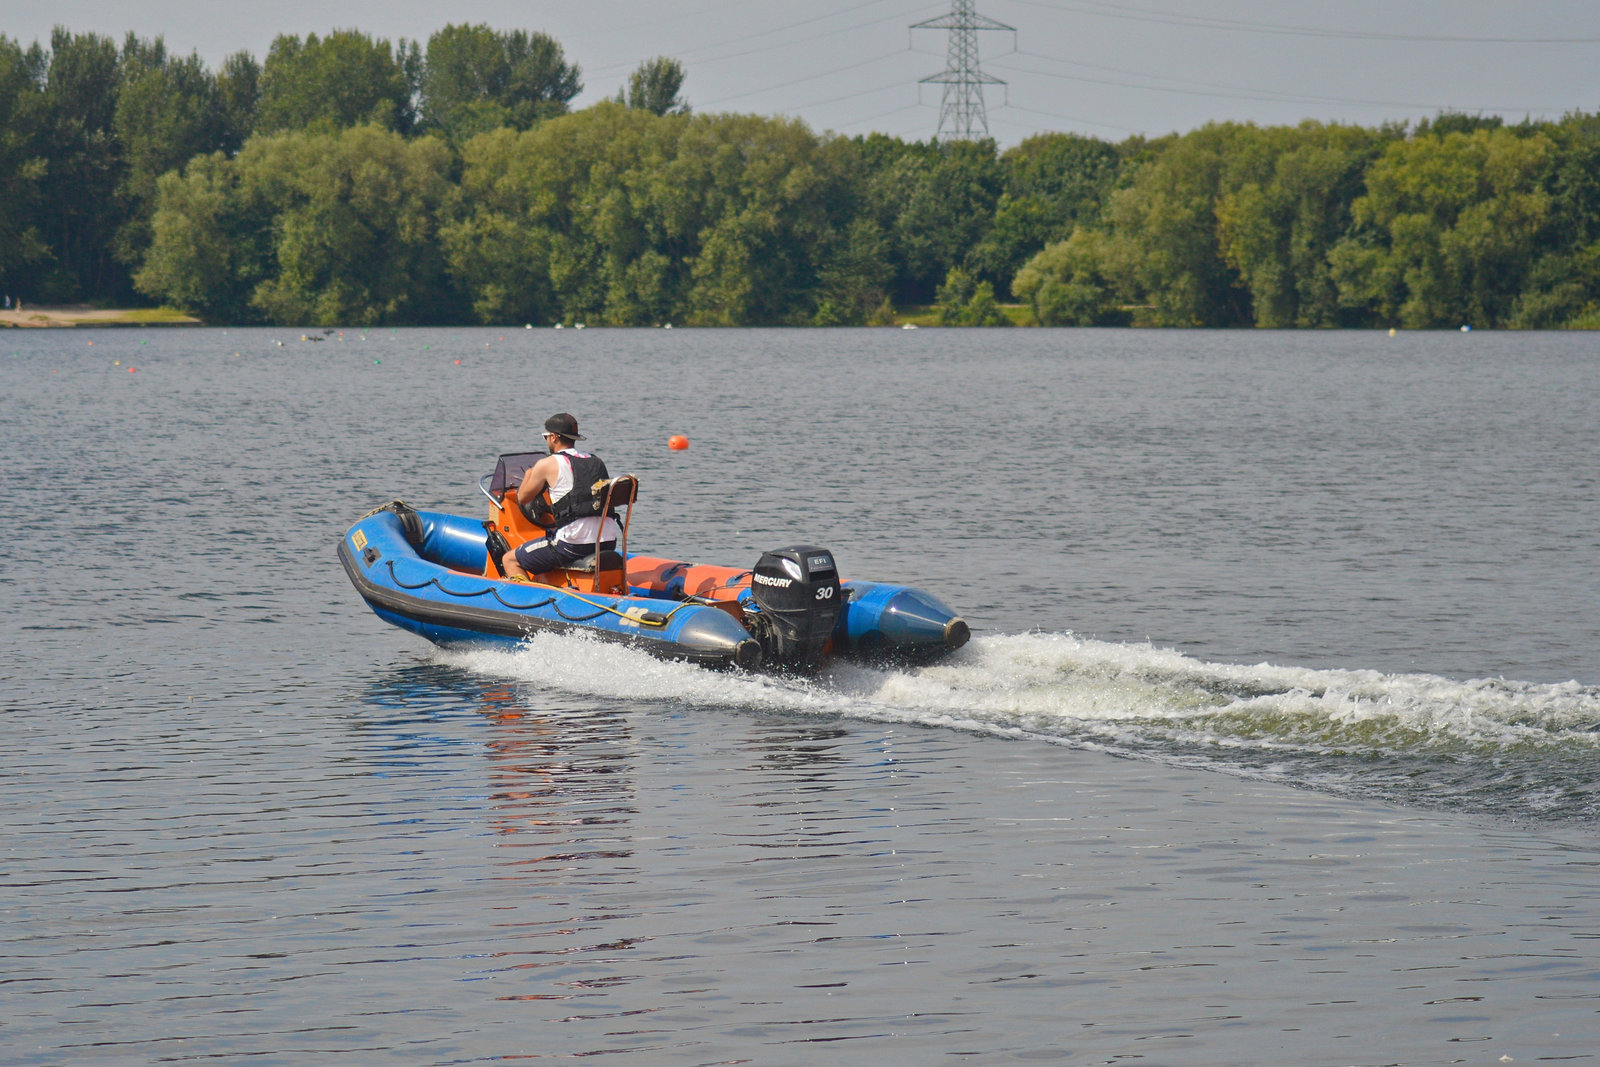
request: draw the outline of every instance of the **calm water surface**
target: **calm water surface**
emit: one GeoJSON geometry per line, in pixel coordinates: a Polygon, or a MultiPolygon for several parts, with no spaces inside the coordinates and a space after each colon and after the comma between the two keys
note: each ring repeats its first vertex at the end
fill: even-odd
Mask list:
{"type": "Polygon", "coordinates": [[[1016,1062],[1227,1064],[1590,1062],[1600,1047],[1600,772],[1600,535],[1595,531],[1597,340],[1583,335],[1432,335],[1025,331],[366,331],[302,340],[298,330],[0,333],[0,499],[5,862],[0,869],[0,1061],[29,1064],[181,1061],[462,1063],[514,1057],[651,1063],[1016,1062]],[[518,653],[440,652],[376,619],[350,590],[333,553],[343,527],[384,500],[477,513],[476,477],[558,408],[577,412],[596,452],[644,481],[635,549],[734,564],[795,540],[830,545],[850,576],[909,580],[960,607],[978,637],[948,664],[905,673],[838,667],[810,684],[704,671],[577,639],[540,639],[518,653]]]}

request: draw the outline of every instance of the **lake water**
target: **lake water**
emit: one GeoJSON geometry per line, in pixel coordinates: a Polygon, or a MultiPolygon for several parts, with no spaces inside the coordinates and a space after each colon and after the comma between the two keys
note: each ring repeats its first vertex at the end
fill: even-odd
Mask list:
{"type": "Polygon", "coordinates": [[[1,738],[0,1061],[21,1064],[202,1061],[453,1064],[515,1058],[660,1063],[1483,1064],[1600,1059],[1600,532],[1596,528],[1600,339],[1587,335],[1078,331],[319,330],[188,330],[0,332],[1,738]],[[351,589],[334,554],[343,528],[381,502],[478,514],[476,479],[558,409],[576,412],[595,452],[643,480],[631,547],[651,554],[749,566],[761,550],[806,540],[833,548],[847,576],[907,581],[958,607],[976,637],[946,664],[906,672],[839,666],[808,683],[702,670],[575,638],[542,638],[519,652],[441,652],[375,618],[351,589]]]}

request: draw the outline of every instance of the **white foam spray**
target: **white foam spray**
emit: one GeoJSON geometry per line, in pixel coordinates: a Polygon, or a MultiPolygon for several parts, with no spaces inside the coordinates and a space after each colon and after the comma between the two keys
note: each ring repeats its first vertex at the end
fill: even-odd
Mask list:
{"type": "Polygon", "coordinates": [[[1159,647],[1088,640],[1069,634],[1029,633],[981,637],[940,665],[886,670],[838,663],[810,681],[739,672],[714,672],[580,636],[539,635],[516,651],[439,652],[439,660],[484,675],[597,698],[827,715],[958,728],[1148,754],[1151,746],[1335,754],[1391,755],[1402,752],[1594,747],[1600,742],[1600,690],[1572,682],[1554,685],[1489,679],[1454,681],[1432,675],[1208,663],[1159,647]]]}

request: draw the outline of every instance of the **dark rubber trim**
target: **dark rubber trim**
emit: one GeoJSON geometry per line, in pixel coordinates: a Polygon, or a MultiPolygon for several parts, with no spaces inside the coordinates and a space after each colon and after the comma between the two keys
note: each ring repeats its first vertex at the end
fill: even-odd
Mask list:
{"type": "Polygon", "coordinates": [[[523,638],[542,631],[562,633],[585,632],[602,639],[639,648],[662,657],[706,664],[727,665],[737,657],[737,651],[721,654],[698,653],[672,642],[644,639],[592,627],[458,604],[445,604],[412,595],[372,582],[352,556],[345,536],[339,543],[340,560],[357,592],[371,605],[424,624],[444,626],[506,637],[523,638]]]}

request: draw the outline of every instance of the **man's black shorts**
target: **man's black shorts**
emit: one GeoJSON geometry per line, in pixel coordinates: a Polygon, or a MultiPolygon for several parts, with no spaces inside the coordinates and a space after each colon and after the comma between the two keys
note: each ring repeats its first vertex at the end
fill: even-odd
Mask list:
{"type": "MultiPolygon", "coordinates": [[[[592,542],[580,543],[557,541],[552,544],[548,539],[526,542],[516,550],[515,558],[524,571],[530,575],[543,573],[565,567],[591,554],[596,549],[592,542]]],[[[600,551],[615,550],[616,540],[601,542],[598,547],[600,551]]]]}

